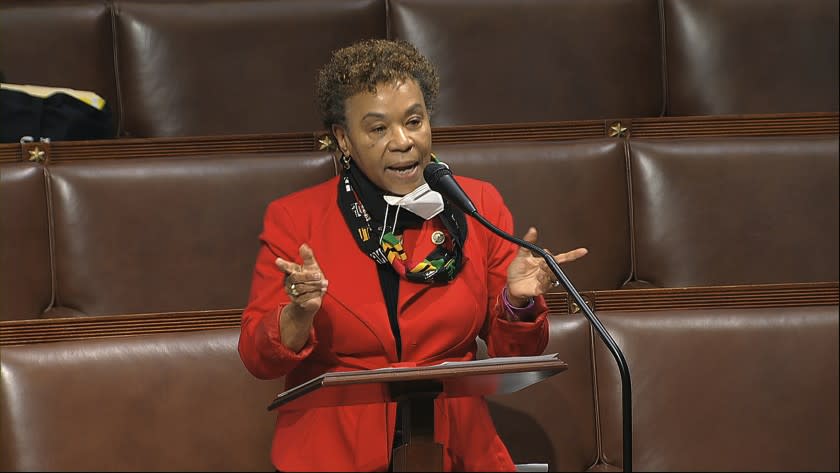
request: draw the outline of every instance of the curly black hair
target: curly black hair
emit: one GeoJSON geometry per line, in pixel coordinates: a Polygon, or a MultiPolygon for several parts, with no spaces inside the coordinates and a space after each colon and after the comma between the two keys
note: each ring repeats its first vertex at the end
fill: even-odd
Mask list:
{"type": "Polygon", "coordinates": [[[323,123],[328,130],[335,123],[346,127],[345,104],[346,99],[362,91],[376,93],[376,85],[380,83],[391,83],[401,80],[414,79],[421,89],[427,110],[431,115],[439,90],[439,78],[435,66],[411,44],[403,40],[366,39],[334,51],[328,63],[319,70],[316,86],[316,97],[321,111],[323,123]]]}

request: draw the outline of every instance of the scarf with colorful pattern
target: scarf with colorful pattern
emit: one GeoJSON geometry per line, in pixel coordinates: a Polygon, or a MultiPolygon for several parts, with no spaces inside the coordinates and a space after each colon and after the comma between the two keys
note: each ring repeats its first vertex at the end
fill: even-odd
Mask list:
{"type": "Polygon", "coordinates": [[[385,193],[369,180],[351,160],[350,167],[344,170],[338,182],[338,203],[345,220],[361,250],[378,264],[390,266],[402,278],[419,283],[447,283],[455,278],[461,267],[464,244],[466,240],[466,217],[461,210],[445,201],[444,211],[432,218],[439,218],[449,234],[449,238],[440,238],[440,242],[424,259],[409,261],[399,236],[407,228],[419,228],[423,223],[423,219],[407,210],[402,210],[397,206],[390,206],[383,198],[385,193]]]}

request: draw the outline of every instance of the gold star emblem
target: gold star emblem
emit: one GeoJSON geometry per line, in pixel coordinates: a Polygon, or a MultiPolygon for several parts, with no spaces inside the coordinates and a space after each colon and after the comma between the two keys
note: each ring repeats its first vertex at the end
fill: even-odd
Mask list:
{"type": "Polygon", "coordinates": [[[627,128],[622,125],[621,122],[615,122],[610,126],[608,134],[611,137],[622,137],[626,135],[627,128]]]}
{"type": "Polygon", "coordinates": [[[29,156],[30,154],[29,161],[31,161],[40,162],[44,160],[45,152],[36,146],[35,148],[29,150],[29,156]]]}
{"type": "Polygon", "coordinates": [[[319,150],[330,150],[334,149],[334,145],[333,141],[329,135],[324,135],[323,137],[318,140],[319,148],[319,150]]]}

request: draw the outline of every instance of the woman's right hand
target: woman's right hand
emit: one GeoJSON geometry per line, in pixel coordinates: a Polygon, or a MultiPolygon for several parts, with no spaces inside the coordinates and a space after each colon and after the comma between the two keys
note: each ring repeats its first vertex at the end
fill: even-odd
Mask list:
{"type": "Polygon", "coordinates": [[[327,289],[328,282],[323,275],[312,250],[305,242],[298,250],[303,262],[302,266],[278,257],[275,262],[279,269],[285,273],[285,279],[284,288],[291,302],[282,309],[279,319],[279,323],[281,343],[294,352],[298,352],[306,345],[315,315],[321,306],[324,295],[327,289]]]}
{"type": "Polygon", "coordinates": [[[291,302],[292,316],[305,316],[314,315],[321,307],[323,296],[327,289],[328,283],[323,274],[311,248],[305,243],[300,246],[299,251],[303,264],[301,265],[283,259],[278,257],[275,262],[279,269],[285,273],[285,290],[291,302]]]}

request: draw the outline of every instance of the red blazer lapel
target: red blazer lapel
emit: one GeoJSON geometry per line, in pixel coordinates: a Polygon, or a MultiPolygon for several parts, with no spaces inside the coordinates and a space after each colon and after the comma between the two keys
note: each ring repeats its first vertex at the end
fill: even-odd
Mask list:
{"type": "MultiPolygon", "coordinates": [[[[389,360],[397,361],[395,341],[391,330],[375,264],[372,259],[361,251],[346,224],[339,210],[335,208],[323,221],[326,226],[318,232],[323,237],[314,251],[323,273],[329,282],[325,303],[333,303],[341,306],[370,330],[380,341],[389,360]]],[[[343,336],[355,336],[352,334],[335,334],[343,336]]]]}

